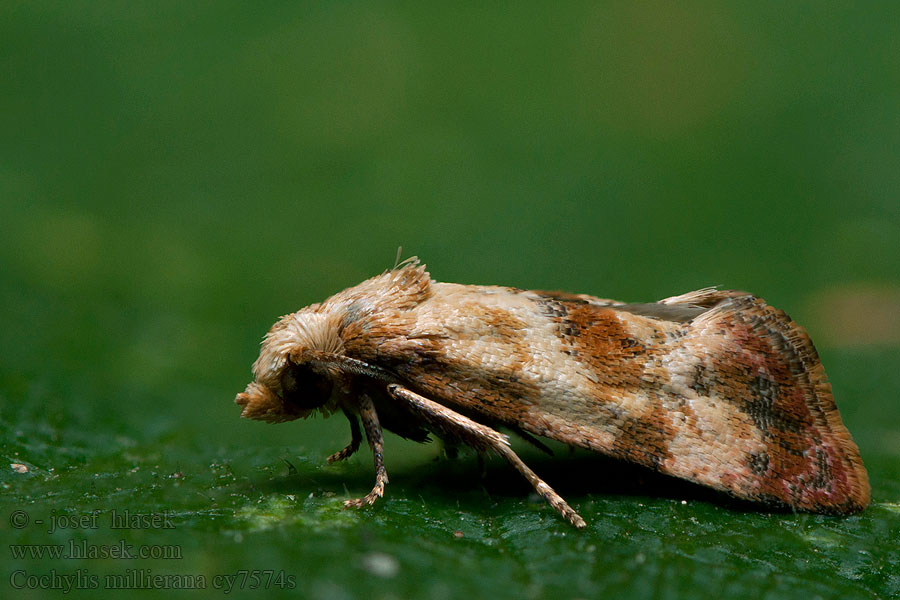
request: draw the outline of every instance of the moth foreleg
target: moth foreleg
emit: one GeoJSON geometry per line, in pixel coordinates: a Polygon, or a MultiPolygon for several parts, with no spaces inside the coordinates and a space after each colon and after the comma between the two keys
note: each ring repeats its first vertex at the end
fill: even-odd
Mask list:
{"type": "Polygon", "coordinates": [[[358,408],[368,442],[373,454],[376,477],[376,482],[371,492],[364,497],[345,501],[344,506],[360,507],[373,504],[377,498],[383,496],[384,487],[388,480],[383,458],[383,433],[373,403],[367,395],[363,394],[358,397],[358,408]]]}
{"type": "Polygon", "coordinates": [[[362,440],[362,435],[360,431],[357,419],[353,414],[344,409],[344,413],[347,418],[350,425],[351,435],[351,442],[343,449],[331,455],[327,459],[328,463],[338,462],[351,456],[357,451],[362,440]]]}
{"type": "Polygon", "coordinates": [[[417,414],[439,435],[443,434],[453,436],[478,450],[489,450],[498,453],[522,474],[532,485],[537,493],[541,496],[576,528],[584,528],[587,524],[557,493],[522,462],[509,445],[508,438],[493,429],[478,423],[440,404],[428,399],[397,384],[390,384],[386,387],[392,397],[402,402],[417,414]]]}

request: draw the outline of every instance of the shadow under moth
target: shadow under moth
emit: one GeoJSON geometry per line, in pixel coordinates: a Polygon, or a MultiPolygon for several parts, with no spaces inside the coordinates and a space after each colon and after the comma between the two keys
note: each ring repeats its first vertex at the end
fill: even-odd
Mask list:
{"type": "Polygon", "coordinates": [[[535,435],[623,459],[751,501],[809,512],[844,514],[861,511],[869,504],[869,481],[857,448],[842,421],[817,353],[804,330],[781,311],[744,292],[704,289],[652,303],[632,304],[574,294],[435,282],[414,257],[387,272],[282,318],[268,331],[252,370],[256,378],[236,399],[244,417],[275,423],[306,417],[318,410],[326,416],[341,410],[350,421],[351,443],[327,460],[344,460],[357,450],[364,434],[374,456],[376,484],[366,497],[345,502],[349,506],[365,506],[380,497],[388,480],[383,454],[383,428],[417,441],[427,441],[429,432],[451,444],[465,444],[480,452],[499,454],[524,476],[544,499],[575,527],[585,527],[585,521],[514,453],[502,427],[542,446],[535,435]]]}

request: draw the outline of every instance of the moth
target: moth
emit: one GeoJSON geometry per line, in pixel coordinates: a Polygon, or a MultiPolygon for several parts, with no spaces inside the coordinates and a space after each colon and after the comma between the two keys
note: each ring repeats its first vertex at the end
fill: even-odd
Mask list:
{"type": "Polygon", "coordinates": [[[341,411],[350,423],[350,444],[327,459],[333,463],[355,454],[362,442],[359,420],[374,457],[375,486],[365,497],[345,502],[346,506],[367,506],[382,496],[388,479],[383,454],[383,428],[415,441],[426,441],[430,433],[450,443],[502,456],[531,483],[535,491],[575,527],[585,527],[585,520],[515,454],[500,427],[541,445],[534,435],[599,452],[762,504],[818,513],[845,514],[862,511],[869,502],[870,486],[858,449],[842,421],[818,355],[805,331],[782,312],[749,293],[703,289],[651,303],[624,303],[585,295],[435,282],[415,257],[382,274],[278,320],[265,337],[252,371],[256,378],[236,398],[242,417],[276,423],[341,411]]]}

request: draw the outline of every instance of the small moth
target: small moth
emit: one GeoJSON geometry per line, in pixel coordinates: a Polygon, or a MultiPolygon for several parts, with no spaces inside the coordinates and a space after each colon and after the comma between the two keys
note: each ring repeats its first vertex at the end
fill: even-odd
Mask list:
{"type": "Polygon", "coordinates": [[[328,459],[329,463],[351,457],[362,441],[358,418],[374,455],[375,485],[368,495],[344,504],[362,507],[381,497],[388,479],[383,457],[383,428],[417,441],[427,441],[429,432],[450,443],[501,455],[572,525],[582,528],[586,522],[513,452],[501,427],[541,446],[536,435],[629,461],[751,501],[817,513],[846,514],[863,510],[869,502],[869,481],[857,448],[842,422],[817,353],[804,330],[781,311],[744,292],[703,289],[653,303],[631,304],[581,295],[500,287],[438,283],[414,257],[386,272],[281,319],[268,331],[253,369],[255,380],[235,398],[243,417],[275,423],[341,410],[350,422],[351,443],[328,459]]]}

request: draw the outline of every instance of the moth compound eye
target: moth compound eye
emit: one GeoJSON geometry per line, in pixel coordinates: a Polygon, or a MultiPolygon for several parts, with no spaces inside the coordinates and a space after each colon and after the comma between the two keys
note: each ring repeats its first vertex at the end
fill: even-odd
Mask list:
{"type": "Polygon", "coordinates": [[[325,404],[330,397],[333,385],[331,379],[326,376],[313,372],[310,368],[300,365],[289,364],[282,370],[281,379],[282,397],[285,403],[293,405],[301,409],[315,409],[325,404]]]}

